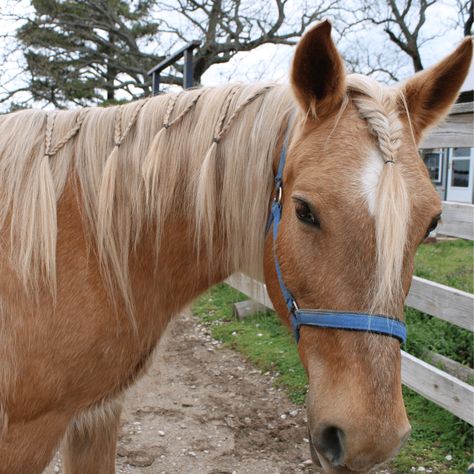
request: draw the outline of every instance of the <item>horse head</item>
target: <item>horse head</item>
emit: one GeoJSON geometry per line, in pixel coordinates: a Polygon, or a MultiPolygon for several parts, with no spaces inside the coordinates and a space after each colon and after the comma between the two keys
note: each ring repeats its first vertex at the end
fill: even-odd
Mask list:
{"type": "MultiPolygon", "coordinates": [[[[346,75],[342,59],[331,38],[329,22],[322,22],[305,34],[296,48],[291,73],[291,83],[298,110],[290,120],[286,133],[288,145],[281,189],[274,192],[274,199],[281,200],[281,216],[277,235],[267,234],[265,246],[265,275],[268,291],[278,312],[287,324],[291,324],[292,310],[285,301],[283,285],[300,307],[326,311],[359,313],[369,321],[372,314],[402,321],[404,302],[410,287],[416,249],[436,224],[441,214],[441,203],[417,150],[424,131],[442,118],[455,100],[469,68],[473,45],[468,38],[449,56],[438,64],[393,87],[383,86],[367,76],[346,75]]],[[[409,435],[410,429],[401,391],[401,360],[400,343],[396,338],[374,332],[302,326],[299,331],[298,350],[309,379],[307,402],[311,451],[328,473],[367,472],[395,455],[409,435]]],[[[278,174],[278,162],[276,158],[273,171],[278,174]]]]}

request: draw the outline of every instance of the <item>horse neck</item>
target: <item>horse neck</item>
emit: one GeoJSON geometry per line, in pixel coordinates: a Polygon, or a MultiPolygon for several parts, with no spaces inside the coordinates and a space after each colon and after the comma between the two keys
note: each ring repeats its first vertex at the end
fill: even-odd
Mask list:
{"type": "MultiPolygon", "coordinates": [[[[160,234],[157,252],[155,235],[157,223],[145,234],[131,263],[132,281],[142,282],[142,288],[135,289],[135,300],[144,290],[144,285],[149,286],[149,291],[158,288],[160,306],[173,313],[211,286],[224,279],[233,272],[242,271],[258,278],[262,278],[264,232],[273,181],[273,168],[284,133],[292,103],[287,94],[282,94],[283,86],[267,93],[261,102],[254,103],[242,110],[239,117],[218,144],[213,144],[214,125],[206,109],[206,98],[204,94],[202,107],[181,128],[171,129],[167,142],[160,147],[163,164],[158,171],[158,183],[163,170],[162,182],[168,184],[172,192],[166,196],[159,196],[160,203],[165,203],[166,217],[159,222],[160,234]],[[210,151],[205,148],[214,147],[213,165],[208,168],[204,167],[210,151]],[[144,264],[150,255],[157,255],[157,261],[144,264]],[[196,176],[206,181],[200,188],[196,176]],[[146,278],[145,273],[154,277],[146,278]],[[199,213],[199,200],[202,206],[199,213]]],[[[229,109],[229,115],[254,92],[242,88],[229,109]]],[[[210,91],[209,102],[217,101],[210,91]]],[[[219,110],[210,113],[216,118],[219,110]]]]}

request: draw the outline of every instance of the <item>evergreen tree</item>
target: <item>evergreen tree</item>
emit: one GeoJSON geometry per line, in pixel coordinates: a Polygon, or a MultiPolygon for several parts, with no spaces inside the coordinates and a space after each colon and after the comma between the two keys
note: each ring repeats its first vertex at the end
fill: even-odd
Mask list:
{"type": "Polygon", "coordinates": [[[150,12],[152,1],[129,2],[121,0],[32,0],[34,13],[17,32],[17,38],[23,48],[30,80],[30,91],[34,100],[42,100],[61,106],[68,102],[82,104],[107,101],[112,102],[117,100],[117,90],[126,90],[133,98],[149,91],[149,82],[145,72],[161,58],[144,53],[140,48],[140,44],[152,39],[157,34],[159,23],[151,19],[150,12]]]}
{"type": "MultiPolygon", "coordinates": [[[[86,105],[132,99],[150,93],[150,79],[145,73],[163,59],[171,45],[179,46],[193,40],[200,40],[202,46],[195,52],[194,71],[194,82],[198,84],[203,73],[215,64],[226,63],[239,52],[246,52],[265,44],[293,45],[311,23],[328,15],[340,0],[312,0],[310,7],[305,0],[259,0],[126,0],[31,0],[32,12],[4,13],[1,17],[23,23],[14,37],[15,55],[20,49],[24,59],[12,75],[21,76],[22,81],[0,77],[0,104],[7,104],[14,108],[28,106],[31,102],[50,103],[59,108],[73,104],[86,105]],[[156,54],[145,53],[147,44],[151,45],[156,54]]],[[[181,84],[183,68],[179,63],[171,73],[168,69],[159,81],[163,84],[181,84]]],[[[0,60],[5,64],[9,53],[7,48],[0,60]]]]}

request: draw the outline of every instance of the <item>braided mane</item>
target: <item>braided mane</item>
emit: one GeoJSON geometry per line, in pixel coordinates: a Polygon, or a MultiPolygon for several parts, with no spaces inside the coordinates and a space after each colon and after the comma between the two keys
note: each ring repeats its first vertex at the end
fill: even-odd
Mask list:
{"type": "Polygon", "coordinates": [[[156,228],[156,249],[158,253],[163,225],[172,208],[186,209],[197,239],[203,236],[211,249],[217,214],[222,225],[221,233],[232,250],[227,261],[230,272],[240,268],[260,278],[267,202],[272,182],[272,163],[281,125],[294,105],[288,87],[277,85],[234,85],[224,87],[198,89],[141,100],[129,104],[105,108],[89,108],[73,111],[46,112],[34,110],[16,112],[0,118],[0,230],[10,223],[12,264],[27,287],[37,293],[44,282],[54,295],[56,290],[57,204],[68,181],[76,182],[84,222],[99,257],[106,285],[119,291],[129,312],[133,313],[128,267],[130,251],[138,242],[144,226],[156,228]]]}
{"type": "MultiPolygon", "coordinates": [[[[288,87],[281,85],[234,85],[218,88],[207,88],[160,96],[114,107],[53,112],[23,111],[0,117],[0,228],[4,228],[9,216],[12,261],[25,285],[37,292],[44,281],[54,296],[56,289],[56,244],[57,234],[56,207],[70,176],[79,186],[81,211],[95,245],[107,287],[118,289],[129,312],[133,313],[128,266],[130,251],[138,242],[143,226],[151,222],[156,230],[156,252],[160,247],[161,232],[171,209],[185,212],[192,220],[190,228],[197,242],[203,237],[210,251],[216,230],[233,252],[228,252],[228,271],[240,270],[260,278],[267,207],[273,179],[272,164],[278,137],[294,106],[288,87]],[[220,228],[216,228],[218,215],[220,228]]],[[[406,186],[396,159],[401,141],[402,127],[397,109],[400,99],[395,92],[364,76],[352,75],[347,78],[349,95],[377,140],[381,158],[385,162],[378,180],[375,215],[377,258],[377,274],[374,283],[373,307],[380,311],[402,295],[400,278],[410,209],[406,186]]]]}

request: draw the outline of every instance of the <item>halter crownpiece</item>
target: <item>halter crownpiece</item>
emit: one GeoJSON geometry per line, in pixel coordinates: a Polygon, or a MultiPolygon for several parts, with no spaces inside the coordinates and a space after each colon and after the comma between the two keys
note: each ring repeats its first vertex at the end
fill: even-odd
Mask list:
{"type": "Polygon", "coordinates": [[[276,242],[282,211],[283,175],[289,138],[289,125],[281,151],[277,173],[274,179],[274,198],[266,228],[266,233],[273,224],[273,252],[275,268],[281,291],[291,316],[291,323],[295,339],[299,343],[301,326],[309,326],[336,329],[368,332],[396,338],[403,344],[406,340],[406,327],[404,322],[385,315],[377,315],[368,313],[313,309],[300,309],[294,297],[284,282],[276,251],[276,242]]]}

